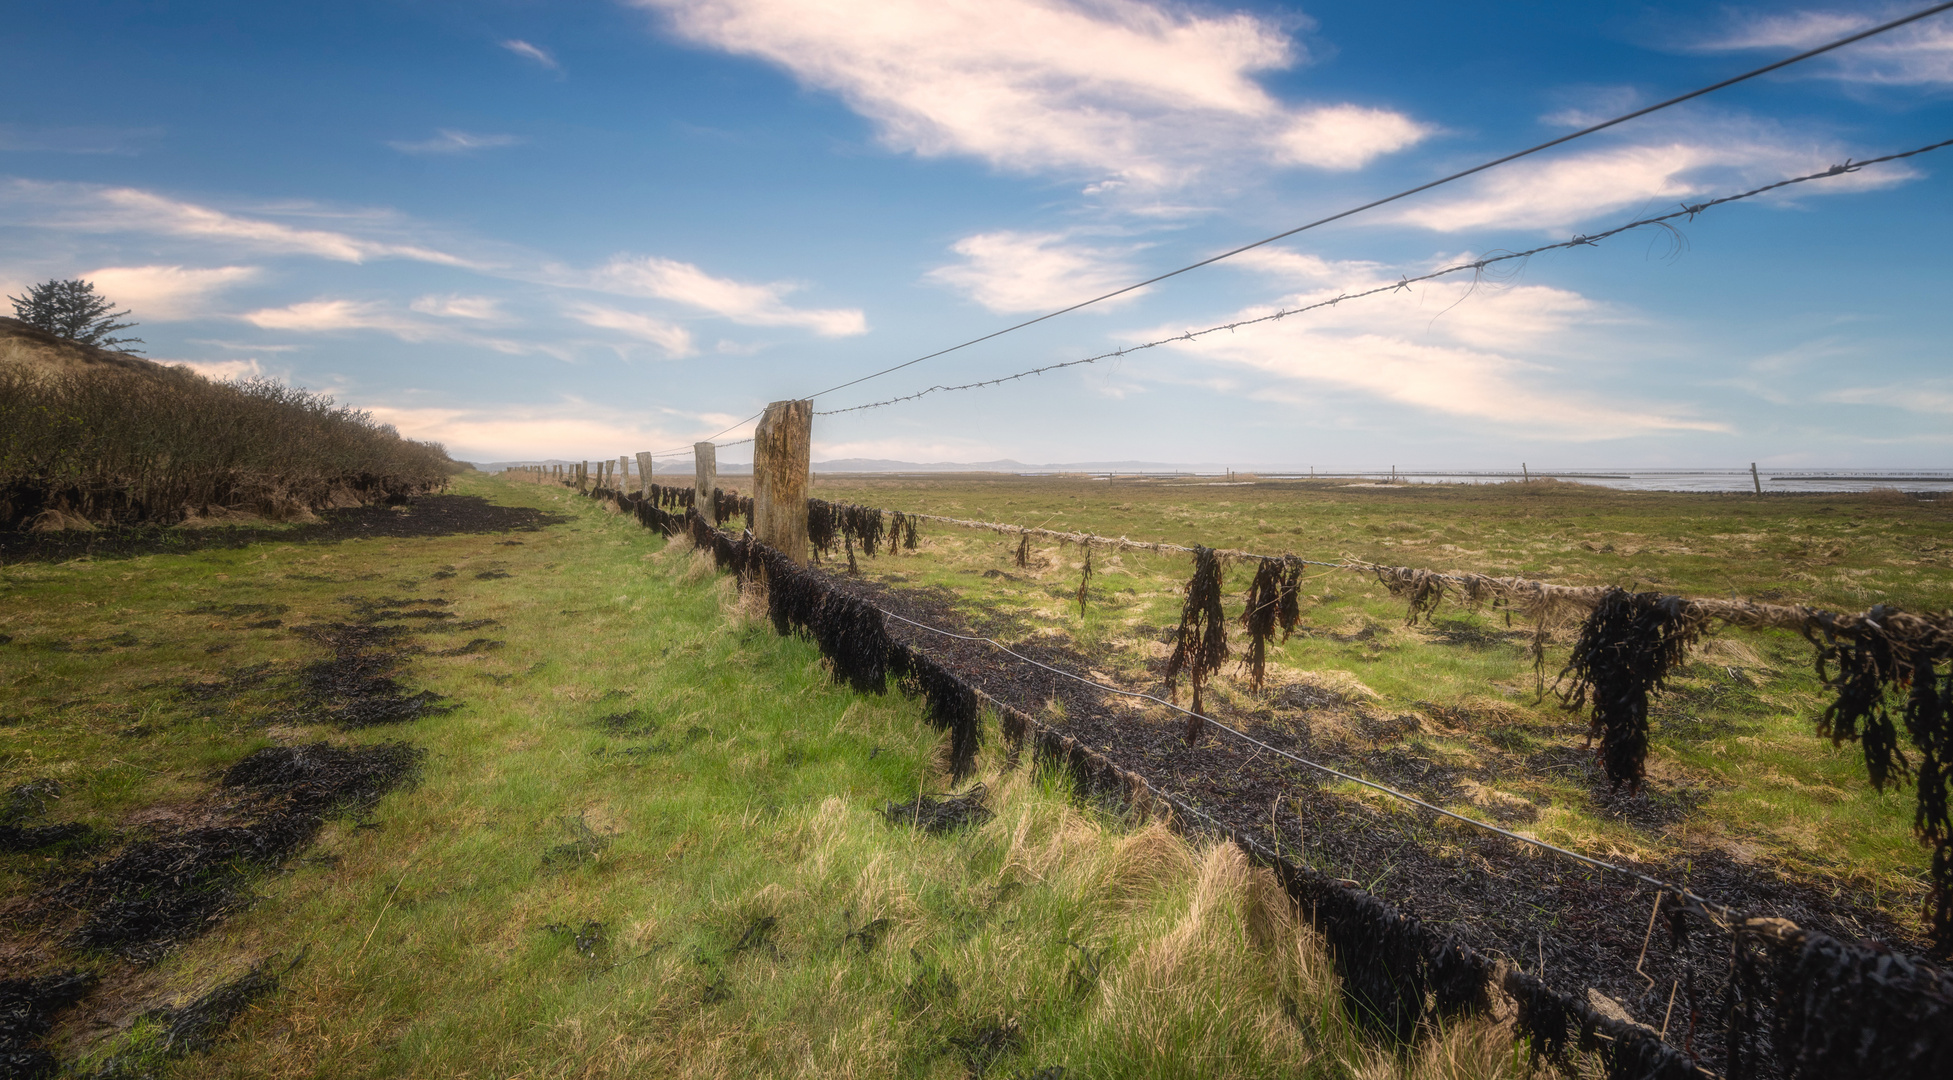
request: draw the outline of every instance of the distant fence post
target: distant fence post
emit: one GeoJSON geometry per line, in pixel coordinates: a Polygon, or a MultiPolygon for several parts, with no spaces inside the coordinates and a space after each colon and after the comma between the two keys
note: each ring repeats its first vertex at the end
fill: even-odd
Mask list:
{"type": "Polygon", "coordinates": [[[807,506],[809,483],[812,400],[795,400],[770,403],[761,419],[754,438],[754,520],[756,537],[800,565],[808,563],[807,506]]]}
{"type": "Polygon", "coordinates": [[[629,457],[621,454],[617,460],[618,466],[618,472],[617,483],[613,486],[621,493],[628,487],[629,467],[629,457]]]}
{"type": "Polygon", "coordinates": [[[648,498],[653,471],[653,461],[650,452],[639,452],[635,455],[639,466],[640,484],[639,492],[640,496],[648,498]]]}
{"type": "Polygon", "coordinates": [[[1752,474],[1753,483],[1756,495],[1759,497],[1763,494],[1756,462],[1752,462],[1750,467],[1752,474]]]}
{"type": "Polygon", "coordinates": [[[577,483],[577,489],[580,493],[587,491],[588,486],[589,470],[590,464],[587,460],[582,463],[578,474],[577,483]]]}
{"type": "Polygon", "coordinates": [[[712,524],[717,525],[718,521],[712,503],[712,492],[716,479],[716,446],[710,442],[698,442],[694,444],[695,464],[695,504],[712,524]]]}

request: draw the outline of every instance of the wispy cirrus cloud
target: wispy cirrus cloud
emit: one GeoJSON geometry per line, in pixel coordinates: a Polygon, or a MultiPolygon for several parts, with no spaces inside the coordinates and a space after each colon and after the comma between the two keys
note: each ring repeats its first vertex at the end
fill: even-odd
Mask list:
{"type": "Polygon", "coordinates": [[[513,356],[539,352],[555,355],[561,351],[544,345],[484,335],[447,323],[415,318],[379,301],[344,299],[320,299],[249,311],[238,316],[241,320],[262,329],[312,334],[327,334],[366,331],[385,333],[413,344],[444,342],[483,348],[513,356]]]}
{"type": "Polygon", "coordinates": [[[548,70],[561,72],[561,65],[551,53],[542,47],[521,39],[510,39],[500,42],[501,47],[516,55],[533,62],[548,70]]]}
{"type": "Polygon", "coordinates": [[[591,273],[571,282],[580,286],[614,294],[662,299],[706,311],[745,325],[799,327],[827,337],[855,336],[868,332],[864,313],[858,309],[813,309],[792,307],[783,298],[802,287],[794,283],[750,283],[713,275],[691,263],[655,256],[619,256],[591,273]]]}
{"type": "Polygon", "coordinates": [[[425,140],[411,141],[391,140],[386,144],[398,151],[411,154],[456,155],[482,150],[517,145],[524,141],[519,137],[507,134],[480,135],[452,129],[438,129],[435,136],[425,140]]]}
{"type": "Polygon", "coordinates": [[[1276,23],[1247,13],[1203,13],[1143,0],[879,0],[875,3],[806,3],[795,0],[634,0],[641,6],[663,11],[677,34],[699,44],[776,63],[810,85],[836,94],[876,125],[886,146],[924,156],[970,155],[1008,171],[1073,175],[1157,189],[1251,161],[1260,165],[1352,169],[1424,139],[1433,129],[1393,110],[1348,104],[1298,105],[1274,98],[1255,78],[1306,61],[1306,50],[1276,23]]]}
{"type": "Polygon", "coordinates": [[[681,325],[639,312],[632,312],[597,304],[580,303],[569,306],[564,313],[587,326],[620,332],[631,338],[656,345],[670,358],[680,358],[695,355],[697,351],[690,331],[681,325]]]}
{"type": "MultiPolygon", "coordinates": [[[[1608,306],[1569,290],[1540,286],[1476,287],[1466,280],[1418,285],[1416,292],[1390,295],[1169,345],[1176,352],[1210,361],[1206,374],[1178,372],[1174,378],[1221,378],[1233,392],[1261,399],[1306,402],[1325,391],[1351,393],[1415,413],[1522,430],[1530,437],[1574,443],[1682,431],[1721,431],[1725,425],[1698,417],[1684,404],[1627,400],[1594,386],[1591,377],[1567,367],[1565,357],[1583,350],[1576,333],[1625,320],[1608,306]],[[1258,387],[1240,383],[1243,373],[1262,377],[1258,387]]],[[[1360,263],[1315,264],[1310,257],[1279,251],[1262,256],[1261,269],[1273,276],[1334,280],[1335,288],[1312,288],[1273,304],[1245,309],[1215,322],[1254,318],[1291,306],[1333,298],[1343,292],[1387,283],[1395,277],[1360,263]]],[[[1158,327],[1134,336],[1139,340],[1171,336],[1178,328],[1158,327]]]]}
{"type": "MultiPolygon", "coordinates": [[[[1675,204],[1702,197],[1728,194],[1793,176],[1820,172],[1853,155],[1834,140],[1788,134],[1770,125],[1745,121],[1703,119],[1672,124],[1666,139],[1658,135],[1632,144],[1606,146],[1509,164],[1463,183],[1460,191],[1409,204],[1376,220],[1412,225],[1443,232],[1490,227],[1545,231],[1566,230],[1604,215],[1650,207],[1673,209],[1675,204]]],[[[1906,163],[1890,163],[1762,197],[1780,204],[1804,198],[1875,190],[1901,184],[1922,174],[1906,163]]]]}
{"type": "Polygon", "coordinates": [[[261,272],[257,266],[236,266],[198,268],[175,265],[106,267],[81,274],[81,278],[94,284],[98,293],[111,299],[117,306],[130,309],[138,320],[170,321],[200,318],[215,311],[214,299],[224,290],[257,278],[261,272]]]}
{"type": "Polygon", "coordinates": [[[1832,403],[1888,407],[1912,412],[1953,416],[1953,380],[1930,380],[1919,384],[1851,387],[1825,392],[1818,397],[1820,401],[1832,403]]]}
{"type": "Polygon", "coordinates": [[[77,183],[13,179],[0,184],[0,223],[43,229],[162,236],[267,254],[308,256],[356,264],[378,259],[402,259],[466,269],[485,269],[481,263],[422,244],[361,236],[350,232],[301,226],[275,220],[275,216],[298,216],[300,207],[245,215],[177,199],[143,189],[77,183]]]}
{"type": "MultiPolygon", "coordinates": [[[[1939,15],[1858,42],[1794,69],[1793,74],[1810,74],[1849,83],[1897,86],[1953,86],[1953,22],[1939,15]]],[[[1763,49],[1808,49],[1886,21],[1910,9],[1883,5],[1873,10],[1810,9],[1787,12],[1735,12],[1730,29],[1718,36],[1689,46],[1689,51],[1724,52],[1763,49]]]]}
{"type": "MultiPolygon", "coordinates": [[[[1130,283],[1136,273],[1126,260],[1133,247],[1111,247],[1079,242],[1067,234],[1002,231],[972,235],[956,242],[951,248],[962,260],[927,272],[926,279],[959,291],[993,312],[1008,313],[1054,309],[1104,293],[1130,283]]],[[[1138,290],[1107,302],[1107,306],[1141,296],[1145,290],[1138,290]]]]}

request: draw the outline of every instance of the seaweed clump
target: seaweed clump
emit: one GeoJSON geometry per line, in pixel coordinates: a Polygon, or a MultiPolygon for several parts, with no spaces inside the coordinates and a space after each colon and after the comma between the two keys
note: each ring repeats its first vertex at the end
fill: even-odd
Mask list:
{"type": "Polygon", "coordinates": [[[1931,890],[1925,908],[1936,957],[1953,960],[1953,770],[1953,668],[1942,675],[1936,666],[1953,659],[1953,639],[1927,622],[1880,604],[1861,617],[1818,616],[1808,634],[1817,648],[1816,665],[1819,676],[1838,695],[1819,718],[1818,731],[1840,745],[1847,740],[1861,743],[1869,781],[1878,789],[1910,777],[1915,786],[1914,836],[1933,850],[1930,870],[1931,890]],[[1919,759],[1916,768],[1899,745],[1897,729],[1887,705],[1887,692],[1905,694],[1900,716],[1919,759]]]}
{"type": "Polygon", "coordinates": [[[905,688],[920,693],[925,699],[928,719],[937,729],[949,732],[952,782],[958,782],[972,771],[980,740],[980,700],[974,688],[944,667],[908,646],[897,644],[890,648],[888,670],[903,680],[905,688]]]}
{"type": "Polygon", "coordinates": [[[31,978],[0,978],[0,1074],[30,1080],[55,1076],[59,1062],[39,1043],[52,1027],[57,1014],[83,997],[95,985],[95,975],[71,969],[31,978]]]}
{"type": "Polygon", "coordinates": [[[178,942],[200,934],[219,917],[244,903],[250,873],[272,867],[309,844],[330,815],[367,809],[382,795],[416,777],[426,752],[399,742],[361,747],[338,747],[323,743],[291,747],[266,747],[244,758],[225,773],[221,785],[231,799],[217,811],[215,823],[166,831],[135,841],[57,890],[57,899],[89,911],[72,940],[81,947],[106,951],[138,963],[152,962],[178,942]]]}
{"type": "Polygon", "coordinates": [[[1255,576],[1249,588],[1242,621],[1250,637],[1249,655],[1242,661],[1249,670],[1252,688],[1258,692],[1264,685],[1267,643],[1280,628],[1284,642],[1299,623],[1299,587],[1301,564],[1290,556],[1279,559],[1263,558],[1257,565],[1255,576]]]}
{"type": "Polygon", "coordinates": [[[1660,688],[1705,629],[1706,618],[1692,611],[1684,598],[1649,592],[1631,593],[1615,587],[1604,594],[1587,619],[1561,678],[1573,677],[1573,685],[1560,696],[1567,709],[1579,709],[1592,702],[1590,738],[1599,736],[1598,760],[1614,789],[1626,783],[1632,793],[1638,793],[1644,780],[1648,740],[1648,706],[1650,693],[1660,688]]]}
{"type": "Polygon", "coordinates": [[[883,810],[884,817],[892,824],[906,827],[913,826],[935,834],[947,833],[966,826],[984,824],[994,815],[985,805],[987,790],[985,784],[977,783],[961,794],[941,797],[919,794],[915,799],[905,803],[890,803],[883,810]]]}
{"type": "Polygon", "coordinates": [[[1178,677],[1185,672],[1192,686],[1192,715],[1189,719],[1186,735],[1189,744],[1196,742],[1203,731],[1202,690],[1208,675],[1218,670],[1228,655],[1222,599],[1221,559],[1212,548],[1197,545],[1194,550],[1195,569],[1185,588],[1185,599],[1174,650],[1167,665],[1166,680],[1170,694],[1177,700],[1178,677]]]}

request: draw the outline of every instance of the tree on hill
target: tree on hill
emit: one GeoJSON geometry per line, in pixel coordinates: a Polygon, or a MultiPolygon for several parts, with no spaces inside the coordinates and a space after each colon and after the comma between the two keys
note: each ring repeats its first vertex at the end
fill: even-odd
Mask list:
{"type": "Polygon", "coordinates": [[[130,314],[129,310],[113,311],[113,302],[96,294],[93,283],[83,280],[49,280],[30,287],[25,297],[9,296],[18,319],[38,328],[88,345],[133,353],[141,352],[125,346],[142,343],[142,339],[112,337],[114,333],[139,325],[132,322],[118,323],[113,320],[130,314]]]}

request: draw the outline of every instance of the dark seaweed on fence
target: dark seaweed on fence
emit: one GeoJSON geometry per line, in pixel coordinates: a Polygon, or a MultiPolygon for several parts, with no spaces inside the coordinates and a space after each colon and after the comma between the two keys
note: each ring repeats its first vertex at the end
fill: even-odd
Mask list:
{"type": "MultiPolygon", "coordinates": [[[[1194,556],[1195,569],[1187,585],[1181,620],[1176,633],[1176,645],[1168,663],[1165,676],[1170,695],[1177,699],[1177,680],[1184,670],[1193,688],[1192,712],[1202,714],[1202,689],[1208,675],[1218,670],[1228,655],[1222,599],[1221,561],[1213,549],[1196,545],[1194,556]]],[[[1187,738],[1190,743],[1197,740],[1205,724],[1197,714],[1189,720],[1187,738]]]]}
{"type": "Polygon", "coordinates": [[[1624,783],[1637,793],[1644,779],[1648,740],[1648,695],[1661,687],[1671,671],[1683,662],[1688,650],[1706,628],[1706,618],[1692,614],[1682,598],[1650,592],[1630,593],[1617,588],[1609,590],[1589,615],[1561,678],[1572,677],[1573,685],[1561,694],[1567,708],[1579,709],[1592,700],[1591,736],[1600,736],[1599,760],[1614,788],[1624,783]]]}
{"type": "Polygon", "coordinates": [[[1250,638],[1249,654],[1242,662],[1249,669],[1252,690],[1259,691],[1264,684],[1267,643],[1278,627],[1282,604],[1283,564],[1281,560],[1263,559],[1257,565],[1255,576],[1248,590],[1242,621],[1246,627],[1250,638]]]}
{"type": "Polygon", "coordinates": [[[1776,1058],[1788,1073],[1804,1078],[1840,1078],[1878,1077],[1882,1080],[1923,1080],[1953,1076],[1953,974],[1876,946],[1847,944],[1819,933],[1804,931],[1781,937],[1765,936],[1770,980],[1775,988],[1771,1036],[1776,1058]]]}
{"type": "Polygon", "coordinates": [[[951,736],[952,783],[958,783],[972,771],[980,740],[980,701],[975,691],[967,682],[907,645],[894,644],[889,651],[889,671],[925,697],[928,721],[951,736]]]}
{"type": "Polygon", "coordinates": [[[1949,820],[1949,802],[1953,800],[1953,667],[1942,676],[1936,665],[1953,660],[1953,642],[1943,633],[1924,631],[1908,637],[1896,631],[1898,608],[1879,604],[1858,620],[1820,616],[1810,637],[1817,650],[1816,673],[1838,695],[1821,716],[1818,730],[1838,744],[1853,740],[1861,742],[1868,776],[1876,789],[1911,776],[1915,785],[1915,836],[1933,850],[1929,874],[1932,890],[1927,903],[1927,920],[1936,958],[1953,960],[1953,820],[1949,820]],[[1901,748],[1887,702],[1887,693],[1905,693],[1901,714],[1908,736],[1921,757],[1916,768],[1901,748]]]}

